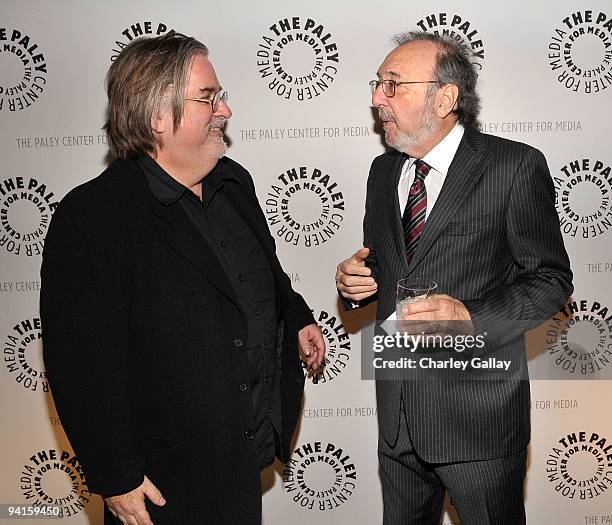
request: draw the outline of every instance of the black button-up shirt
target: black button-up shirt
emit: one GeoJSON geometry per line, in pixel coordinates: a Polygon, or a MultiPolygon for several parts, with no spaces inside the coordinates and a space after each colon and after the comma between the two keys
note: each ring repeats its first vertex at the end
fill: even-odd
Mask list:
{"type": "Polygon", "coordinates": [[[137,160],[145,172],[150,189],[158,201],[167,206],[181,206],[184,211],[213,250],[225,271],[247,320],[248,340],[246,345],[249,367],[249,384],[241,383],[235,389],[245,395],[251,394],[255,428],[245,430],[245,436],[255,437],[259,453],[260,465],[262,469],[274,461],[275,451],[275,431],[280,434],[280,383],[279,360],[277,349],[277,307],[275,282],[268,260],[256,236],[226,195],[223,190],[225,184],[241,184],[221,169],[215,169],[202,180],[202,199],[173,178],[148,155],[137,160]]]}

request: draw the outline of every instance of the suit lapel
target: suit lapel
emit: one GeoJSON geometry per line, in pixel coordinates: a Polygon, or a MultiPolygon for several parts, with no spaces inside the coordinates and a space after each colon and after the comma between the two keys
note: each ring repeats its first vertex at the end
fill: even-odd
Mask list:
{"type": "Polygon", "coordinates": [[[219,260],[211,247],[194,225],[180,205],[165,206],[155,199],[148,187],[144,174],[136,162],[128,161],[128,166],[130,170],[136,177],[148,197],[148,203],[155,218],[158,229],[171,247],[181,256],[189,262],[216,288],[235,304],[237,308],[241,309],[235,293],[219,260]]]}
{"type": "Polygon", "coordinates": [[[480,133],[470,128],[466,128],[463,138],[450,166],[440,194],[428,218],[416,251],[409,268],[411,272],[429,251],[450,220],[452,219],[482,175],[489,160],[489,155],[486,149],[486,145],[480,133]]]}
{"type": "Polygon", "coordinates": [[[383,204],[386,208],[389,218],[389,222],[391,229],[391,233],[398,255],[398,260],[402,261],[405,270],[407,269],[406,264],[406,251],[405,242],[401,220],[402,210],[400,210],[398,196],[398,186],[402,168],[407,158],[406,156],[394,150],[393,155],[389,157],[390,168],[383,170],[388,174],[385,178],[385,183],[383,204]]]}

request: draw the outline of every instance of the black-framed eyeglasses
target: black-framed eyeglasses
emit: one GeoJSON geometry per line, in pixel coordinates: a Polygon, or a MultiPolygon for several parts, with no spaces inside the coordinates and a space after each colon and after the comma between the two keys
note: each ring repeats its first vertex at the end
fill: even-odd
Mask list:
{"type": "Polygon", "coordinates": [[[397,82],[393,80],[389,79],[383,80],[373,80],[369,82],[371,93],[373,95],[378,87],[382,85],[382,90],[384,95],[388,98],[392,98],[395,94],[397,86],[401,85],[412,84],[433,83],[437,83],[437,80],[423,81],[413,81],[397,82]]]}
{"type": "Polygon", "coordinates": [[[226,104],[228,97],[227,91],[221,88],[213,94],[212,97],[204,98],[184,98],[184,100],[194,101],[209,104],[211,104],[212,110],[215,114],[218,110],[220,102],[222,101],[226,104]]]}

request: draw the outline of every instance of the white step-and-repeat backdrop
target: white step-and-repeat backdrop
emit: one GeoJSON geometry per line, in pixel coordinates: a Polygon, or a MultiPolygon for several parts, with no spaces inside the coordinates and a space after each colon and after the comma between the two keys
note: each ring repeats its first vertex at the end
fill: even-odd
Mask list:
{"type": "MultiPolygon", "coordinates": [[[[99,174],[107,164],[107,140],[101,129],[105,105],[103,79],[112,60],[130,40],[143,34],[158,35],[172,29],[194,36],[206,43],[234,114],[227,127],[232,156],[251,171],[284,268],[312,308],[327,338],[329,362],[322,378],[307,381],[302,418],[291,463],[264,472],[264,524],[375,524],[381,521],[382,507],[376,453],[377,429],[373,382],[361,380],[359,322],[374,316],[372,308],[349,316],[339,311],[334,283],[335,265],[361,246],[365,183],[371,159],[385,150],[369,104],[369,83],[390,48],[392,34],[409,29],[445,32],[471,46],[479,72],[483,131],[535,145],[545,153],[558,194],[558,211],[575,278],[575,293],[568,307],[534,337],[554,341],[534,353],[532,363],[539,379],[532,379],[532,431],[526,491],[529,524],[612,524],[612,394],[611,390],[612,308],[612,4],[605,0],[577,0],[492,2],[483,0],[408,2],[396,0],[375,3],[344,0],[192,2],[130,1],[87,2],[72,0],[3,0],[0,10],[0,328],[3,360],[0,364],[1,434],[0,503],[55,503],[63,506],[68,523],[100,524],[101,500],[88,492],[86,480],[67,441],[50,396],[41,355],[41,329],[38,310],[41,254],[47,229],[57,203],[72,187],[99,174]],[[292,170],[321,171],[308,187],[286,175],[292,170]]],[[[73,377],[74,395],[83,395],[82,378],[73,377]]],[[[443,523],[459,523],[450,504],[443,523]]]]}

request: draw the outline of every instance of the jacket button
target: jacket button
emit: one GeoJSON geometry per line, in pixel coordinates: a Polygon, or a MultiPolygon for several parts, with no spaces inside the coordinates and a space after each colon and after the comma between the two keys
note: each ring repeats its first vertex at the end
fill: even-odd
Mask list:
{"type": "Polygon", "coordinates": [[[241,383],[239,386],[240,393],[241,392],[245,392],[247,389],[247,385],[245,383],[241,383]]]}
{"type": "Polygon", "coordinates": [[[236,348],[240,348],[243,346],[243,342],[242,339],[238,338],[234,339],[233,343],[235,347],[236,348]]]}
{"type": "Polygon", "coordinates": [[[249,429],[245,431],[244,434],[245,439],[250,440],[251,440],[254,438],[254,434],[253,430],[249,429]]]}

